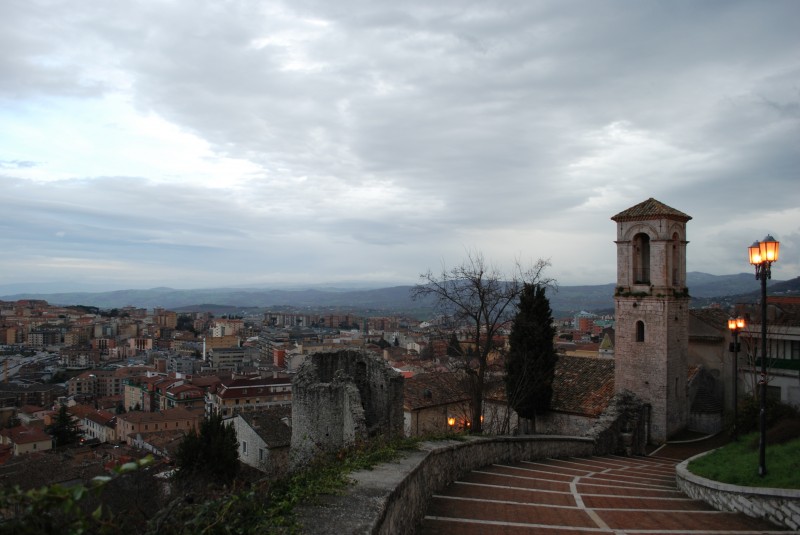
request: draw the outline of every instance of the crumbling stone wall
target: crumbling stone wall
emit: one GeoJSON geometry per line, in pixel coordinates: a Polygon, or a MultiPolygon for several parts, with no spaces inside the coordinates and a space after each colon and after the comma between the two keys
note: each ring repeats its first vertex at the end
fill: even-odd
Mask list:
{"type": "Polygon", "coordinates": [[[403,435],[403,377],[391,368],[377,354],[351,350],[335,352],[324,352],[312,354],[300,367],[292,383],[292,453],[295,463],[302,463],[321,451],[335,451],[372,436],[398,437],[403,435]]]}
{"type": "Polygon", "coordinates": [[[650,405],[640,399],[630,391],[623,391],[615,394],[607,408],[598,419],[589,434],[595,441],[595,454],[600,455],[608,454],[635,455],[645,455],[648,441],[648,431],[650,415],[650,405]]]}

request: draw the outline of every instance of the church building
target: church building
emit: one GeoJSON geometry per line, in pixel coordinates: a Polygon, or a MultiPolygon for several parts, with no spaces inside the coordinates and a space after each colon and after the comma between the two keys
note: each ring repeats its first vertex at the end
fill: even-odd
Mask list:
{"type": "Polygon", "coordinates": [[[692,217],[651,198],[611,217],[617,226],[617,280],[615,294],[615,314],[616,318],[614,382],[616,392],[629,391],[651,405],[649,442],[662,443],[686,427],[688,415],[687,385],[689,298],[686,282],[686,224],[692,217]]]}

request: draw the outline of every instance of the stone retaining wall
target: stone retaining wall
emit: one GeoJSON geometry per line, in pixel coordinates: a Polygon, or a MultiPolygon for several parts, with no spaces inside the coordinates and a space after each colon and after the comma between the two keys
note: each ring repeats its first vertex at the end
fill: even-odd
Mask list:
{"type": "Polygon", "coordinates": [[[691,458],[679,464],[676,470],[678,488],[692,498],[702,500],[719,510],[741,512],[751,517],[766,519],[777,525],[794,530],[800,529],[800,490],[788,489],[773,489],[741,486],[722,483],[700,477],[688,471],[689,462],[708,453],[706,452],[691,458]]]}
{"type": "Polygon", "coordinates": [[[352,474],[355,484],[348,489],[345,495],[324,497],[319,505],[299,507],[296,512],[306,534],[320,535],[348,533],[383,534],[413,533],[423,518],[432,495],[474,469],[494,463],[514,463],[525,460],[574,456],[590,456],[594,451],[594,441],[590,438],[554,436],[528,436],[506,437],[469,438],[464,442],[448,441],[421,443],[422,451],[414,452],[398,462],[383,464],[370,471],[363,471],[352,474]]]}

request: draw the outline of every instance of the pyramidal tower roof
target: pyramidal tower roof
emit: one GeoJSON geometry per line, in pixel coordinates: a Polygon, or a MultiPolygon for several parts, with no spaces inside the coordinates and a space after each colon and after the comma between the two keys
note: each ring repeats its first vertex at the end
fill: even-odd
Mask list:
{"type": "Polygon", "coordinates": [[[662,203],[653,198],[650,198],[642,202],[615,215],[611,219],[616,222],[637,220],[668,219],[677,220],[682,222],[686,222],[692,219],[691,216],[662,203]]]}

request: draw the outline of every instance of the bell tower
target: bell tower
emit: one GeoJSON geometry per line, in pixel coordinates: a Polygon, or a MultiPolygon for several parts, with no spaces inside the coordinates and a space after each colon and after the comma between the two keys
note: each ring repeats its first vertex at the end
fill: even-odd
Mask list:
{"type": "Polygon", "coordinates": [[[651,198],[611,217],[617,226],[617,279],[615,295],[615,390],[632,392],[651,405],[650,426],[650,442],[660,443],[686,426],[688,414],[687,388],[688,322],[689,297],[686,282],[686,224],[692,217],[651,198]]]}

